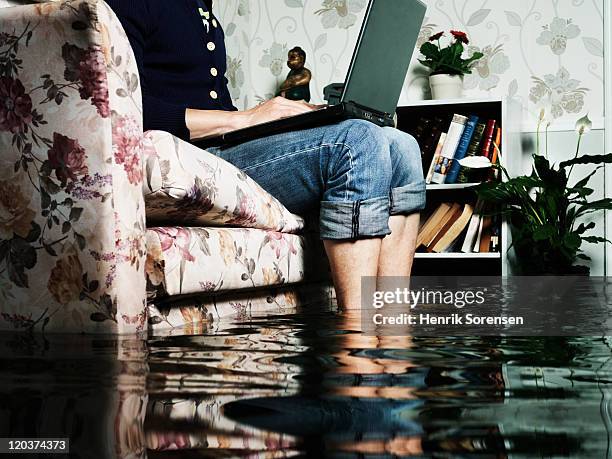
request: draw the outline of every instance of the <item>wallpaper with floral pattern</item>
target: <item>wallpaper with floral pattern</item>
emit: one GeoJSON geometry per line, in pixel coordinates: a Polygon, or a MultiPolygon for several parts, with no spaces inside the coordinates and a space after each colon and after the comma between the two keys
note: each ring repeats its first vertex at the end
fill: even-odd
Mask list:
{"type": "MultiPolygon", "coordinates": [[[[587,110],[595,121],[603,116],[603,0],[518,0],[510,3],[490,0],[425,0],[428,6],[427,16],[419,37],[419,45],[436,32],[453,28],[466,31],[472,40],[468,52],[481,51],[486,55],[465,82],[466,96],[506,96],[520,100],[525,110],[524,124],[533,124],[541,109],[545,107],[551,120],[573,122],[587,110]]],[[[307,65],[313,72],[313,98],[315,102],[321,101],[323,86],[332,81],[343,81],[368,0],[227,0],[218,5],[228,39],[228,56],[230,89],[238,107],[243,108],[270,97],[288,72],[285,62],[288,49],[299,44],[308,53],[307,65]]],[[[426,75],[415,54],[400,103],[429,97],[426,75]]]]}

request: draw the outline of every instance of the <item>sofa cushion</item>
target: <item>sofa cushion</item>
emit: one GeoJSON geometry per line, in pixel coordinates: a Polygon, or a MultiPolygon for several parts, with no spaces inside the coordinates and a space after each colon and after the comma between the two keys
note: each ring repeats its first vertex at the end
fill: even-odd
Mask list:
{"type": "Polygon", "coordinates": [[[145,269],[147,274],[149,298],[199,293],[246,289],[295,283],[326,278],[328,271],[321,242],[317,234],[306,236],[254,229],[232,228],[207,228],[155,227],[147,230],[147,260],[145,269]]]}
{"type": "Polygon", "coordinates": [[[147,131],[145,135],[145,180],[143,184],[145,198],[148,226],[226,226],[254,228],[284,232],[296,232],[304,226],[301,218],[290,213],[284,206],[244,173],[224,160],[191,144],[162,131],[147,131]]]}

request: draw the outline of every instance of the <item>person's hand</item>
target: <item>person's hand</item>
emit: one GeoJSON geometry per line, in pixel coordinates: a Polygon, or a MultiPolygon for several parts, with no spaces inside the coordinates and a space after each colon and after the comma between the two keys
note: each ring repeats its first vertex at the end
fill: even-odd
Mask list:
{"type": "Polygon", "coordinates": [[[276,97],[244,112],[248,115],[248,125],[250,126],[264,123],[287,117],[293,116],[312,111],[319,107],[302,101],[294,101],[281,97],[276,97]]]}

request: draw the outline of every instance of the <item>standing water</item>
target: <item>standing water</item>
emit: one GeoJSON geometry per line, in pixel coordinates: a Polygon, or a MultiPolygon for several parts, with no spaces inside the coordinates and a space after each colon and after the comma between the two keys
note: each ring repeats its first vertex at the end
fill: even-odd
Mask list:
{"type": "Polygon", "coordinates": [[[359,318],[343,317],[326,311],[301,314],[251,317],[248,321],[222,322],[212,329],[180,330],[142,340],[136,338],[11,334],[0,335],[0,437],[65,437],[70,439],[70,456],[75,458],[330,457],[346,458],[417,457],[558,457],[601,458],[612,457],[610,440],[612,431],[612,352],[606,338],[462,338],[370,337],[359,332],[359,318]]]}

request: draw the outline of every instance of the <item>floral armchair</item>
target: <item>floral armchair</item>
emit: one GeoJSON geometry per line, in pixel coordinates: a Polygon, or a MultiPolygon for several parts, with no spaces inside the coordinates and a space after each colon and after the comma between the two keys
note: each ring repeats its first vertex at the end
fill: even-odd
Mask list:
{"type": "Polygon", "coordinates": [[[218,158],[162,131],[143,132],[140,84],[132,50],[118,19],[102,0],[71,0],[0,8],[0,257],[0,329],[43,329],[50,331],[121,333],[143,331],[148,327],[177,326],[250,310],[293,307],[304,300],[325,298],[329,291],[307,287],[304,294],[281,286],[321,279],[321,250],[317,237],[300,234],[304,224],[242,172],[218,158]],[[185,295],[208,293],[205,299],[184,300],[185,295]]]}

